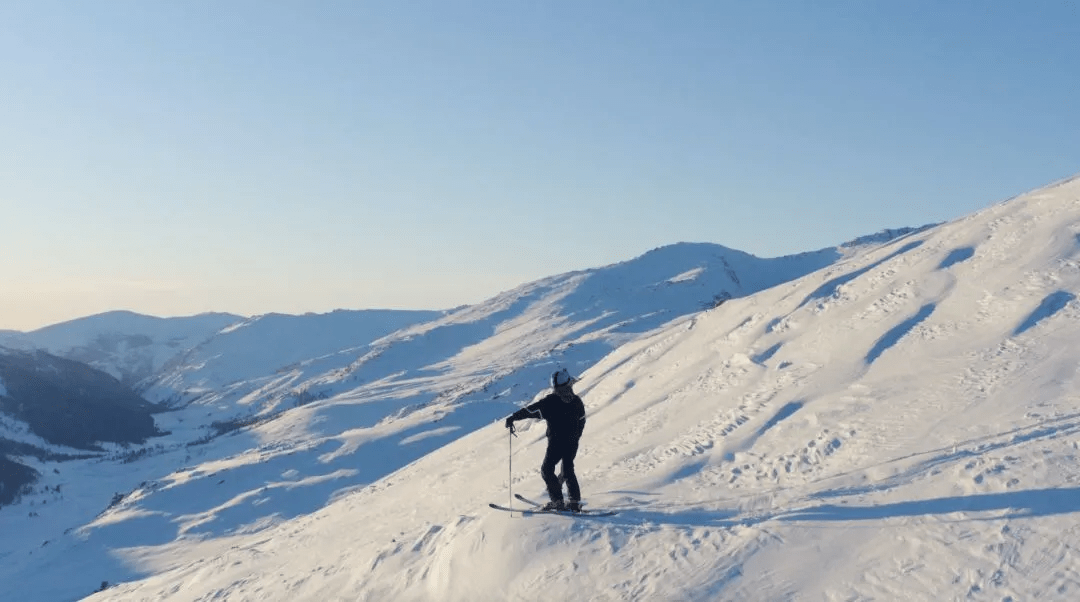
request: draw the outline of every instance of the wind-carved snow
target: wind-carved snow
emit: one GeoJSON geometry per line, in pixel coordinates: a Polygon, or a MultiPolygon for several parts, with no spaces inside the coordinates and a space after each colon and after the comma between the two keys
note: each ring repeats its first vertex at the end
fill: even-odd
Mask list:
{"type": "Polygon", "coordinates": [[[901,339],[911,331],[919,324],[931,316],[936,307],[932,302],[923,306],[911,317],[905,320],[887,332],[878,340],[867,354],[865,360],[867,364],[872,364],[883,352],[897,344],[901,339]]]}
{"type": "MultiPolygon", "coordinates": [[[[703,311],[649,324],[579,373],[589,418],[576,465],[588,506],[620,511],[611,518],[520,517],[487,509],[487,502],[511,503],[510,490],[541,500],[544,488],[537,473],[545,448],[543,423],[526,423],[514,439],[499,419],[541,392],[552,366],[589,357],[562,337],[533,341],[550,330],[573,334],[577,319],[601,330],[641,315],[588,303],[627,284],[616,270],[566,289],[567,278],[555,278],[502,297],[497,304],[390,335],[342,364],[326,358],[295,368],[302,380],[345,368],[330,396],[294,407],[270,420],[125,470],[157,473],[72,537],[6,555],[0,578],[17,595],[59,600],[83,596],[105,579],[115,586],[89,599],[503,600],[564,599],[627,600],[1073,600],[1080,592],[1074,555],[1080,544],[1077,439],[1080,434],[1080,307],[1075,224],[1080,223],[1080,181],[1052,186],[883,245],[867,247],[804,276],[703,311]],[[495,353],[512,360],[491,366],[495,353]]],[[[660,275],[658,254],[631,292],[663,294],[702,280],[649,288],[687,270],[660,275]]],[[[112,465],[88,463],[78,469],[104,483],[119,482],[112,465]]],[[[7,535],[18,517],[3,509],[0,527],[7,535]]]]}

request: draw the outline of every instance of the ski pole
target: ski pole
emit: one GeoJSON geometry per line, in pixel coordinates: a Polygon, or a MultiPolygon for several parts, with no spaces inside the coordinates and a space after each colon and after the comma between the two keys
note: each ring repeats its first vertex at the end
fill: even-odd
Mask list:
{"type": "Polygon", "coordinates": [[[512,479],[512,439],[514,434],[512,426],[509,430],[508,435],[509,452],[508,457],[508,474],[509,496],[508,507],[513,508],[512,479]]]}
{"type": "MultiPolygon", "coordinates": [[[[512,477],[512,438],[517,436],[512,425],[508,430],[508,443],[509,447],[508,462],[508,476],[509,496],[508,507],[513,508],[512,477]]],[[[513,516],[512,511],[510,516],[513,516]]]]}

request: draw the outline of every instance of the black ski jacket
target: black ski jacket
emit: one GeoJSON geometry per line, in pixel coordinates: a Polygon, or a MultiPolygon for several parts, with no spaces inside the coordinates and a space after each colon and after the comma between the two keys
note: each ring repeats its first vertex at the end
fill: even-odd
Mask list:
{"type": "Polygon", "coordinates": [[[550,439],[569,440],[576,441],[580,439],[586,421],[584,403],[575,393],[570,401],[564,401],[558,394],[552,393],[540,400],[510,415],[511,422],[528,418],[543,419],[547,422],[547,435],[550,439]]]}

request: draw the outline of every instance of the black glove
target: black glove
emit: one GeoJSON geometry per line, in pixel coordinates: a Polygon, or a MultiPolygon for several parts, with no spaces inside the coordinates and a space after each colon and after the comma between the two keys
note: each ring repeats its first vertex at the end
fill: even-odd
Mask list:
{"type": "Polygon", "coordinates": [[[514,421],[512,417],[508,417],[505,421],[505,427],[509,429],[511,433],[515,432],[514,424],[513,426],[514,421]]]}

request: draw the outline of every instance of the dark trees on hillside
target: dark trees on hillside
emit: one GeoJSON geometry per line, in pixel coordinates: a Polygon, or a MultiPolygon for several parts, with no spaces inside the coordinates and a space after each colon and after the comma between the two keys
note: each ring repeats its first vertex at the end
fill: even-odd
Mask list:
{"type": "Polygon", "coordinates": [[[42,352],[0,354],[0,376],[7,393],[0,397],[0,411],[28,424],[33,432],[51,443],[82,449],[96,449],[95,442],[141,443],[158,434],[151,414],[161,409],[143,399],[109,375],[77,362],[60,358],[42,352]]]}
{"type": "Polygon", "coordinates": [[[12,503],[19,495],[24,486],[31,484],[37,478],[37,473],[32,469],[9,459],[5,455],[0,455],[0,506],[12,503]]]}

